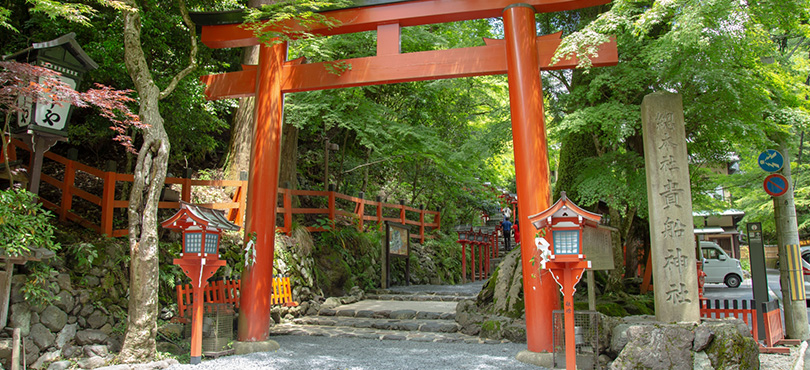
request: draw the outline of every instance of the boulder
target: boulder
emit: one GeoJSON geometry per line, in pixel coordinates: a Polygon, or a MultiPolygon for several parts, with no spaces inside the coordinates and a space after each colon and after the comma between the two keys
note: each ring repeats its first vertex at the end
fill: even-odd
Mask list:
{"type": "Polygon", "coordinates": [[[703,324],[710,328],[715,338],[711,342],[705,349],[705,351],[715,369],[739,370],[760,369],[758,343],[753,338],[745,323],[742,320],[736,319],[715,320],[708,321],[703,324]]]}
{"type": "Polygon", "coordinates": [[[93,357],[95,356],[106,357],[110,354],[106,345],[87,345],[83,347],[83,351],[86,357],[93,357]]]}
{"type": "Polygon", "coordinates": [[[92,357],[79,361],[77,364],[80,368],[85,369],[95,369],[104,366],[108,365],[108,360],[105,358],[96,356],[92,357]]]}
{"type": "Polygon", "coordinates": [[[46,327],[42,323],[38,323],[31,326],[29,337],[38,347],[43,349],[51,346],[55,341],[56,336],[46,327]]]}
{"type": "Polygon", "coordinates": [[[12,350],[12,339],[10,338],[2,338],[4,339],[0,339],[0,359],[7,359],[11,358],[12,350]]]}
{"type": "Polygon", "coordinates": [[[71,293],[73,292],[73,289],[71,281],[70,276],[69,274],[59,274],[56,281],[61,290],[71,293]]]}
{"type": "Polygon", "coordinates": [[[49,329],[54,332],[58,332],[62,330],[67,323],[68,316],[67,313],[54,305],[49,305],[40,315],[40,323],[47,327],[49,329]]]}
{"type": "Polygon", "coordinates": [[[67,324],[63,328],[58,334],[55,341],[56,348],[62,349],[64,346],[75,338],[77,331],[77,324],[67,324]]]}
{"type": "Polygon", "coordinates": [[[62,354],[63,358],[71,358],[76,357],[81,355],[81,347],[76,346],[72,344],[68,343],[62,349],[62,354]]]}
{"type": "Polygon", "coordinates": [[[626,330],[628,342],[611,366],[613,370],[648,369],[653,370],[693,370],[693,356],[691,351],[695,337],[693,324],[668,324],[666,325],[654,325],[632,326],[626,330]]]}
{"type": "Polygon", "coordinates": [[[67,360],[63,360],[61,361],[57,361],[52,363],[48,366],[47,370],[65,370],[69,369],[72,364],[71,361],[67,360]]]}
{"type": "Polygon", "coordinates": [[[47,352],[39,357],[35,363],[31,365],[31,368],[36,369],[42,369],[46,367],[46,364],[49,364],[54,361],[60,358],[61,354],[61,350],[54,350],[56,351],[47,352]]]}
{"type": "Polygon", "coordinates": [[[184,324],[176,323],[168,323],[158,328],[158,333],[166,337],[171,338],[183,338],[185,328],[184,324]]]}
{"type": "Polygon", "coordinates": [[[101,310],[94,310],[86,319],[87,324],[90,328],[94,329],[98,329],[108,322],[108,316],[104,314],[101,310]]]}
{"type": "Polygon", "coordinates": [[[24,337],[29,335],[32,317],[32,313],[29,309],[29,305],[25,301],[20,303],[16,303],[11,306],[11,311],[10,313],[8,326],[15,328],[20,328],[22,337],[24,337]]]}
{"type": "Polygon", "coordinates": [[[70,312],[74,309],[75,303],[74,297],[70,292],[66,290],[62,290],[56,295],[57,299],[54,303],[54,307],[55,306],[59,308],[65,312],[70,312]]]}
{"type": "Polygon", "coordinates": [[[86,330],[82,330],[77,332],[75,337],[77,344],[82,345],[99,344],[103,344],[108,340],[108,335],[98,330],[88,329],[86,330]]]}

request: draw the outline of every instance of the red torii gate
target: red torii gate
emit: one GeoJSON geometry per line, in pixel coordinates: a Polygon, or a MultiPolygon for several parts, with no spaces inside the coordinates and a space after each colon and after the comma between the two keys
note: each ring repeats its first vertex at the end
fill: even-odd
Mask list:
{"type": "MultiPolygon", "coordinates": [[[[243,71],[205,76],[201,79],[207,84],[206,94],[209,100],[256,96],[256,107],[249,188],[247,196],[246,232],[256,234],[256,258],[254,264],[245,270],[242,277],[239,328],[239,341],[263,341],[269,338],[270,304],[281,134],[282,130],[284,93],[359,86],[507,73],[510,95],[518,200],[521,224],[529,226],[528,216],[546,210],[550,204],[549,173],[540,70],[575,68],[576,60],[563,60],[552,66],[550,61],[560,42],[560,33],[540,37],[536,36],[535,13],[569,10],[605,4],[610,0],[437,0],[393,1],[377,0],[373,5],[330,11],[323,14],[342,22],[338,27],[311,30],[316,34],[331,35],[377,30],[377,56],[344,60],[353,67],[340,75],[328,73],[324,63],[303,64],[300,60],[286,61],[286,44],[260,45],[259,66],[244,66],[243,71]],[[401,54],[399,45],[401,27],[503,16],[506,40],[486,40],[486,46],[401,54]]],[[[552,352],[552,311],[560,306],[556,284],[548,273],[534,274],[530,260],[536,253],[533,233],[521,233],[523,273],[528,349],[533,352],[552,352]]],[[[213,48],[240,47],[260,44],[252,32],[241,28],[239,24],[202,25],[202,42],[213,48]]],[[[593,59],[593,66],[615,65],[618,61],[616,45],[613,41],[600,46],[598,57],[593,59]]]]}

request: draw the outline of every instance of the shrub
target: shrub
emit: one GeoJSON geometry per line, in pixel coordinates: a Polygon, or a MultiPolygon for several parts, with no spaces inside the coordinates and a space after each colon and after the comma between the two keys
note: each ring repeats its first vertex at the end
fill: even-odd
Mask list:
{"type": "Polygon", "coordinates": [[[20,256],[34,248],[43,248],[54,251],[59,249],[60,245],[54,241],[53,235],[55,228],[50,222],[52,215],[49,211],[42,209],[41,204],[37,202],[34,194],[22,189],[11,188],[6,190],[0,190],[0,253],[10,256],[20,256]]]}

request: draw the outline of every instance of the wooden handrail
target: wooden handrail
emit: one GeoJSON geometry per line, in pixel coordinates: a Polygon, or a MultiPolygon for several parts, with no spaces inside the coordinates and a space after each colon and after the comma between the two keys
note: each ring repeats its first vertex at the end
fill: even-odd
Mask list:
{"type": "MultiPolygon", "coordinates": [[[[115,199],[115,187],[117,182],[134,182],[134,175],[100,170],[47,151],[44,157],[61,164],[65,166],[63,181],[47,175],[42,176],[43,181],[57,188],[62,194],[59,204],[40,198],[43,204],[57,214],[60,220],[70,220],[102,234],[115,237],[127,235],[128,229],[114,229],[113,223],[115,210],[128,208],[128,199],[115,199]],[[74,196],[101,207],[101,216],[98,224],[86,219],[72,211],[74,196]],[[77,170],[96,177],[104,184],[102,195],[98,196],[75,186],[75,180],[77,170]]],[[[424,210],[401,204],[386,203],[343,194],[332,191],[317,191],[279,188],[279,193],[282,197],[282,205],[276,210],[283,215],[283,225],[278,228],[287,234],[291,233],[293,214],[323,214],[333,221],[339,218],[354,219],[359,230],[364,230],[367,225],[366,221],[370,221],[378,225],[378,230],[385,221],[418,226],[418,233],[412,233],[411,237],[423,241],[434,237],[426,234],[426,229],[438,229],[440,225],[440,212],[424,210]],[[293,196],[314,196],[327,198],[328,208],[293,208],[293,196]],[[337,198],[352,203],[349,208],[341,209],[337,207],[337,198]],[[385,217],[385,209],[395,210],[398,217],[385,217]],[[376,210],[375,214],[364,214],[367,208],[376,210]],[[415,214],[416,219],[408,218],[408,214],[415,214]],[[432,222],[425,222],[430,219],[432,214],[432,222]]],[[[186,178],[167,177],[164,183],[181,185],[180,200],[191,202],[191,186],[201,186],[236,187],[232,200],[225,202],[203,204],[207,207],[226,211],[227,218],[238,225],[243,225],[246,204],[247,180],[198,180],[186,178]]],[[[9,158],[16,158],[16,149],[31,151],[22,141],[13,138],[9,145],[9,158]]],[[[179,201],[161,201],[157,206],[162,209],[172,209],[179,208],[179,201]]],[[[317,232],[326,231],[319,227],[307,227],[309,231],[317,232]]]]}

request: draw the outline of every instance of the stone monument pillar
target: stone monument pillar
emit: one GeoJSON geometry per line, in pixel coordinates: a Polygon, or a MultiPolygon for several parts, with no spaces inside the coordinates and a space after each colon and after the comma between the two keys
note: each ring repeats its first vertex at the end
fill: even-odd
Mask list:
{"type": "Polygon", "coordinates": [[[696,322],[700,321],[697,278],[696,253],[692,216],[692,205],[682,100],[681,95],[665,92],[658,92],[645,96],[641,105],[645,157],[652,257],[652,265],[656,319],[662,322],[696,322]]]}

